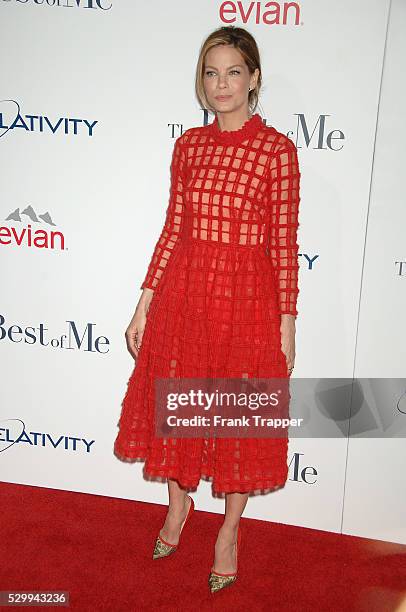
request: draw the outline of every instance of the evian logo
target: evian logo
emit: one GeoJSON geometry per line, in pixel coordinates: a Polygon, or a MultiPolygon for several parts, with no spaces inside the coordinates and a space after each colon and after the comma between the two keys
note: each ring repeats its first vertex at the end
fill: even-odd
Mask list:
{"type": "Polygon", "coordinates": [[[280,1],[262,2],[256,1],[246,2],[241,2],[225,1],[220,4],[219,11],[219,16],[221,21],[228,24],[234,23],[238,20],[245,24],[249,23],[254,24],[277,25],[303,25],[300,19],[301,15],[301,8],[299,2],[286,2],[280,1]]]}
{"type": "Polygon", "coordinates": [[[37,215],[31,204],[21,211],[17,208],[7,216],[5,220],[10,222],[9,225],[0,225],[0,246],[24,246],[44,249],[61,250],[65,250],[65,238],[62,232],[51,229],[52,226],[56,226],[48,212],[37,215]],[[25,228],[20,225],[25,219],[26,216],[30,221],[25,228]],[[40,228],[33,227],[33,224],[41,224],[40,228]]]}

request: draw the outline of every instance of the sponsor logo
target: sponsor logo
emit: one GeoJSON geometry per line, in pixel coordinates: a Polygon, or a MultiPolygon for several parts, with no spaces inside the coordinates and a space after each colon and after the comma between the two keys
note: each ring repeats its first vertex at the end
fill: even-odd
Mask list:
{"type": "Polygon", "coordinates": [[[30,204],[21,211],[18,207],[6,216],[7,225],[0,225],[0,246],[28,247],[33,248],[57,250],[61,251],[65,250],[65,237],[62,231],[51,229],[56,226],[49,212],[38,214],[30,204]],[[27,225],[23,226],[26,221],[27,225]]]}
{"type": "Polygon", "coordinates": [[[90,121],[82,118],[66,117],[60,117],[53,119],[41,114],[30,114],[21,112],[20,104],[16,100],[10,99],[5,99],[0,101],[0,138],[15,130],[21,130],[26,133],[43,133],[49,135],[86,136],[93,137],[93,128],[99,122],[96,120],[90,121]]]}
{"type": "Polygon", "coordinates": [[[301,18],[301,7],[299,2],[284,2],[280,1],[264,2],[254,1],[248,2],[234,1],[225,1],[220,4],[219,11],[219,18],[223,23],[230,24],[237,22],[242,22],[243,24],[258,25],[262,24],[271,26],[302,25],[301,18]]]}
{"type": "Polygon", "coordinates": [[[17,418],[0,420],[0,453],[6,451],[16,445],[21,445],[28,446],[32,448],[49,448],[60,451],[61,450],[71,452],[81,452],[90,453],[95,440],[87,440],[83,437],[64,434],[52,434],[48,432],[43,432],[27,428],[23,420],[17,418]]]}

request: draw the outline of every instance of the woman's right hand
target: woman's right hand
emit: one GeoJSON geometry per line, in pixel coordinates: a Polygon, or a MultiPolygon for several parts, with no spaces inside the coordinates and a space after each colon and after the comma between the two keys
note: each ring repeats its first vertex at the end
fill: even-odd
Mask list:
{"type": "Polygon", "coordinates": [[[137,306],[136,310],[126,331],[125,334],[128,350],[134,359],[138,358],[139,352],[141,347],[143,335],[147,320],[147,313],[154,293],[152,289],[145,288],[137,306]]]}

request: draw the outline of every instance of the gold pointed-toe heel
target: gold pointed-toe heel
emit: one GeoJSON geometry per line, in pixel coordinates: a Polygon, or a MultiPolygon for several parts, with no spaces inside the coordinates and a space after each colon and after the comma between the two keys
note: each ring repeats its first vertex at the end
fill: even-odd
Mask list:
{"type": "MultiPolygon", "coordinates": [[[[153,559],[163,558],[168,556],[177,550],[179,543],[175,545],[171,544],[165,540],[163,538],[159,533],[156,539],[153,554],[153,559]]],[[[194,510],[194,501],[188,494],[187,496],[190,500],[189,508],[185,519],[181,527],[179,538],[180,538],[183,529],[194,510]]]]}
{"type": "Polygon", "coordinates": [[[241,546],[241,529],[239,525],[236,546],[236,573],[219,573],[214,571],[212,566],[208,580],[211,593],[214,593],[232,584],[236,581],[237,577],[238,559],[238,553],[241,546]]]}

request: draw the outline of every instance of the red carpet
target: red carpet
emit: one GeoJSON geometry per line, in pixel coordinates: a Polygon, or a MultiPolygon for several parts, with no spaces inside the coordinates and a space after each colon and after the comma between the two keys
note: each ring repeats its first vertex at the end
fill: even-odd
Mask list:
{"type": "MultiPolygon", "coordinates": [[[[212,595],[208,589],[207,581],[217,531],[222,521],[222,516],[196,510],[184,531],[178,551],[168,559],[151,560],[153,544],[166,514],[166,507],[157,505],[28,486],[0,483],[1,507],[1,545],[0,590],[65,590],[70,592],[70,607],[59,610],[128,612],[147,610],[174,610],[292,611],[296,612],[325,611],[399,612],[406,608],[406,546],[242,518],[243,537],[237,582],[223,591],[212,595]]],[[[58,608],[34,607],[35,610],[58,608]]]]}

